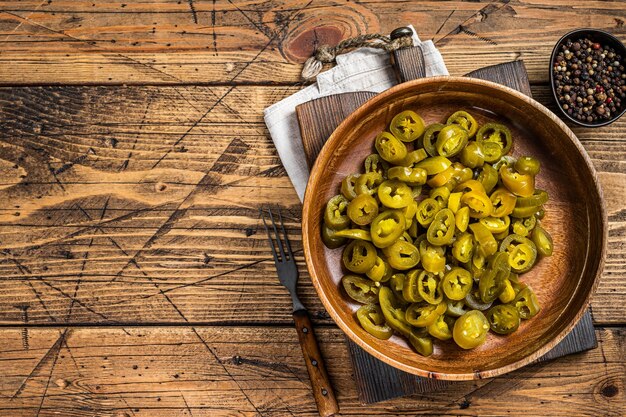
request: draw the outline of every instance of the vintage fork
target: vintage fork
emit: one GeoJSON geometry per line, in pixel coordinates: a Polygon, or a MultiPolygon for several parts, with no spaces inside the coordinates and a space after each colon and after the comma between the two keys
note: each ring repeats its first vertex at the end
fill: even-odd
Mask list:
{"type": "Polygon", "coordinates": [[[272,252],[280,283],[287,288],[291,296],[293,305],[293,316],[312,387],[319,414],[324,417],[331,416],[339,411],[338,404],[331,385],[307,311],[298,298],[296,290],[298,277],[298,272],[289,240],[284,225],[280,209],[278,209],[278,218],[280,225],[280,231],[284,240],[284,245],[272,212],[268,207],[267,211],[271,224],[271,228],[267,225],[265,209],[260,210],[272,252]]]}

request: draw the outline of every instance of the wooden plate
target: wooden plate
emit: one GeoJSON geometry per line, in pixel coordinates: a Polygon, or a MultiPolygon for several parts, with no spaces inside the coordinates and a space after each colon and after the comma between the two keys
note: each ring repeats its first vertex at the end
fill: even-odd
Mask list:
{"type": "Polygon", "coordinates": [[[349,116],[333,133],[321,151],[312,169],[303,206],[303,242],[306,262],[314,285],[322,302],[333,319],[348,336],[372,355],[397,368],[420,376],[452,380],[465,380],[492,377],[517,369],[535,360],[553,348],[576,324],[584,312],[603,268],[607,237],[607,222],[602,194],[596,173],[586,152],[571,130],[550,111],[534,100],[514,90],[492,82],[464,77],[434,77],[403,83],[371,99],[349,116]],[[434,354],[426,358],[414,352],[402,337],[394,336],[386,341],[376,339],[361,328],[354,314],[359,305],[349,299],[338,286],[343,273],[340,260],[342,248],[331,250],[325,247],[321,239],[321,225],[326,201],[339,192],[341,180],[350,173],[362,171],[363,159],[372,152],[375,135],[385,129],[394,115],[407,108],[419,113],[427,123],[440,122],[457,109],[465,109],[472,113],[480,125],[491,120],[510,126],[514,140],[512,155],[533,155],[541,161],[542,168],[537,180],[537,187],[548,191],[551,200],[545,205],[546,216],[542,223],[554,238],[554,255],[540,260],[530,272],[522,275],[523,282],[531,284],[543,309],[530,321],[524,321],[517,332],[505,337],[490,333],[485,343],[476,349],[464,351],[451,342],[436,341],[434,354]]]}

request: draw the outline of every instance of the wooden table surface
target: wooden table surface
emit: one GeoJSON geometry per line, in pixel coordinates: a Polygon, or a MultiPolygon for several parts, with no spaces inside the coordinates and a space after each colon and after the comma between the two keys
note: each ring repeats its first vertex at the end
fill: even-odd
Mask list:
{"type": "Polygon", "coordinates": [[[327,316],[312,286],[302,258],[300,235],[301,206],[272,144],[262,118],[263,108],[299,90],[300,66],[316,45],[370,32],[386,32],[412,22],[423,39],[434,39],[452,75],[515,59],[525,60],[536,99],[554,109],[547,84],[549,55],[554,42],[568,30],[583,26],[607,29],[626,42],[626,2],[543,0],[487,2],[416,2],[312,0],[179,0],[106,2],[98,0],[0,1],[0,416],[251,416],[316,415],[316,409],[291,317],[291,300],[278,281],[257,211],[262,204],[279,204],[287,218],[300,272],[300,295],[312,314],[343,415],[484,415],[619,416],[626,411],[626,118],[601,129],[574,129],[596,166],[605,194],[610,226],[606,266],[591,305],[599,346],[594,350],[523,369],[493,380],[459,383],[443,391],[361,407],[353,382],[344,335],[327,316]]]}

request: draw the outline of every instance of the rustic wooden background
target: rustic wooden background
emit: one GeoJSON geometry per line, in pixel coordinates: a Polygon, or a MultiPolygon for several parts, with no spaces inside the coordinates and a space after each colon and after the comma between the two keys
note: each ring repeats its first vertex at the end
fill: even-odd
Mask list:
{"type": "Polygon", "coordinates": [[[626,2],[550,1],[441,2],[296,0],[270,1],[179,0],[107,2],[75,0],[0,1],[0,416],[121,416],[315,415],[316,410],[291,317],[290,297],[278,283],[265,237],[259,228],[258,207],[277,203],[286,215],[299,267],[301,300],[311,311],[343,415],[625,415],[626,393],[626,118],[600,129],[573,128],[597,167],[605,194],[610,224],[607,264],[591,306],[599,344],[596,350],[525,368],[494,380],[460,383],[439,392],[362,407],[358,403],[343,335],[329,318],[315,294],[302,259],[299,227],[302,210],[261,119],[263,108],[299,90],[300,65],[317,45],[369,32],[385,32],[412,22],[423,39],[434,38],[452,75],[460,75],[483,66],[521,58],[526,62],[535,98],[553,108],[547,82],[551,45],[567,30],[583,26],[606,29],[626,42],[626,2]]]}

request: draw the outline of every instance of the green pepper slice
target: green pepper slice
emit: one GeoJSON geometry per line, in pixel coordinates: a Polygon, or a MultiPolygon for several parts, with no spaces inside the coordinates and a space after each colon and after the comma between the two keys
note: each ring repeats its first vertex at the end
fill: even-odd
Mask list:
{"type": "MultiPolygon", "coordinates": [[[[508,277],[505,281],[505,286],[498,298],[502,303],[509,303],[515,299],[516,293],[513,287],[509,278],[508,277]]],[[[510,277],[515,274],[510,274],[509,277],[510,277]]]]}
{"type": "Polygon", "coordinates": [[[408,206],[413,200],[412,191],[409,186],[402,182],[397,180],[385,180],[378,188],[378,196],[381,203],[386,207],[398,209],[408,206]]]}
{"type": "Polygon", "coordinates": [[[497,217],[490,216],[488,217],[482,218],[478,221],[482,224],[493,234],[501,233],[508,231],[511,221],[509,216],[497,217]]]}
{"type": "Polygon", "coordinates": [[[422,265],[426,271],[435,274],[444,273],[446,261],[444,248],[440,246],[435,246],[428,243],[427,239],[423,239],[419,244],[419,248],[422,265]]]}
{"type": "Polygon", "coordinates": [[[405,183],[410,186],[417,186],[422,185],[426,182],[427,178],[427,174],[426,170],[419,168],[412,168],[404,166],[394,166],[388,170],[388,175],[389,179],[394,180],[399,180],[405,183]]]}
{"type": "Polygon", "coordinates": [[[496,143],[492,142],[484,142],[481,144],[484,158],[484,162],[492,164],[498,162],[503,156],[503,151],[500,145],[496,143]]]}
{"type": "Polygon", "coordinates": [[[481,276],[479,280],[479,293],[483,303],[490,303],[496,300],[505,288],[505,281],[508,277],[511,269],[508,263],[508,255],[502,252],[498,252],[494,256],[490,257],[488,268],[481,276]]]}
{"type": "Polygon", "coordinates": [[[466,166],[470,168],[474,168],[479,167],[483,165],[485,161],[485,154],[484,156],[482,145],[474,141],[470,141],[461,152],[460,159],[461,163],[466,166]]]}
{"type": "Polygon", "coordinates": [[[469,227],[473,234],[475,239],[478,244],[479,252],[485,257],[492,255],[496,252],[498,248],[497,243],[493,235],[485,226],[480,223],[472,223],[469,227]]]}
{"type": "Polygon", "coordinates": [[[484,144],[489,142],[498,144],[502,150],[502,155],[508,154],[512,146],[512,138],[510,130],[505,125],[494,123],[486,123],[480,128],[476,134],[476,141],[484,144]]]}
{"type": "Polygon", "coordinates": [[[512,333],[517,330],[520,324],[520,317],[517,309],[511,305],[505,304],[501,304],[491,308],[488,312],[486,316],[489,322],[491,330],[499,334],[503,334],[503,335],[512,333]]]}
{"type": "Polygon", "coordinates": [[[409,334],[409,342],[416,352],[426,357],[431,355],[433,352],[433,344],[431,339],[414,330],[409,334]]]}
{"type": "Polygon", "coordinates": [[[484,164],[477,178],[477,179],[483,186],[485,193],[489,194],[497,184],[499,179],[498,175],[498,171],[494,169],[490,164],[484,164]]]}
{"type": "Polygon", "coordinates": [[[551,256],[553,252],[553,241],[551,235],[544,229],[538,224],[534,229],[532,233],[532,242],[536,245],[537,251],[541,256],[551,256]]]}
{"type": "Polygon", "coordinates": [[[404,214],[401,210],[386,210],[379,214],[372,222],[370,226],[370,232],[372,241],[376,247],[383,248],[392,245],[405,231],[406,222],[404,214]]]}
{"type": "Polygon", "coordinates": [[[380,174],[382,178],[386,178],[388,169],[389,169],[389,164],[384,160],[383,160],[379,154],[372,154],[365,158],[364,164],[364,168],[366,173],[372,173],[372,172],[380,174]]]}
{"type": "Polygon", "coordinates": [[[518,207],[516,206],[513,210],[511,214],[512,217],[521,218],[529,217],[542,210],[542,206],[519,207],[518,207]]]}
{"type": "Polygon", "coordinates": [[[414,166],[423,169],[427,171],[427,175],[435,175],[440,173],[449,168],[453,163],[447,158],[443,156],[432,156],[421,161],[414,166]]]}
{"type": "Polygon", "coordinates": [[[388,132],[382,132],[376,136],[375,147],[379,155],[386,161],[395,164],[399,164],[407,155],[407,149],[404,143],[388,132]]]}
{"type": "Polygon", "coordinates": [[[455,223],[458,230],[462,232],[466,231],[469,224],[470,215],[470,211],[469,207],[465,206],[459,209],[455,215],[455,223]]]}
{"type": "Polygon", "coordinates": [[[446,126],[440,123],[436,123],[428,126],[425,131],[423,137],[423,147],[430,156],[437,156],[437,151],[435,147],[435,143],[437,139],[439,132],[446,126]]]}
{"type": "Polygon", "coordinates": [[[440,206],[436,200],[432,198],[426,198],[420,202],[417,208],[416,218],[420,225],[427,227],[431,224],[435,217],[436,213],[440,210],[440,206]]]}
{"type": "Polygon", "coordinates": [[[419,302],[423,301],[423,297],[419,294],[418,287],[418,277],[420,276],[421,270],[415,269],[406,274],[402,291],[403,296],[406,301],[413,302],[419,302]]]}
{"type": "Polygon", "coordinates": [[[419,250],[412,244],[403,240],[398,240],[390,246],[383,248],[383,252],[387,258],[388,263],[395,269],[400,270],[407,270],[416,266],[420,260],[419,250]]]}
{"type": "Polygon", "coordinates": [[[477,310],[483,311],[487,310],[492,306],[493,302],[485,303],[481,300],[478,289],[473,290],[469,292],[466,296],[464,300],[467,306],[472,309],[477,310]]]}
{"type": "Polygon", "coordinates": [[[342,259],[345,267],[352,272],[364,274],[374,266],[376,261],[377,255],[376,249],[370,242],[359,240],[354,240],[348,244],[344,250],[342,255],[342,259]]]}
{"type": "Polygon", "coordinates": [[[383,182],[383,178],[380,173],[376,172],[371,172],[360,175],[355,181],[355,191],[357,195],[364,194],[372,195],[376,193],[379,185],[383,182]]]}
{"type": "Polygon", "coordinates": [[[447,120],[447,125],[453,124],[458,125],[466,131],[467,131],[469,137],[473,137],[476,133],[478,129],[478,124],[472,115],[465,111],[457,111],[450,116],[447,120]]]}
{"type": "Polygon", "coordinates": [[[397,298],[405,302],[408,301],[404,297],[403,293],[403,289],[406,279],[406,275],[402,273],[393,274],[389,282],[389,286],[397,298]]]}
{"type": "Polygon", "coordinates": [[[528,271],[535,264],[537,253],[537,249],[534,243],[530,240],[522,236],[515,234],[511,234],[503,240],[500,246],[500,252],[506,252],[508,256],[508,262],[511,268],[511,270],[517,273],[522,273],[528,271]]]}
{"type": "Polygon", "coordinates": [[[493,211],[493,206],[491,201],[489,197],[486,193],[478,191],[471,191],[464,194],[461,198],[461,202],[467,206],[470,210],[469,217],[477,218],[481,218],[488,217],[493,211]]]}
{"type": "Polygon", "coordinates": [[[447,308],[446,302],[442,302],[436,305],[423,303],[415,303],[410,305],[406,310],[405,319],[407,323],[417,327],[426,327],[434,323],[438,317],[443,315],[447,308]]]}
{"type": "Polygon", "coordinates": [[[532,290],[531,287],[527,286],[520,291],[515,298],[512,304],[514,305],[522,319],[528,319],[534,317],[540,310],[540,306],[538,303],[536,296],[532,290]]]}
{"type": "Polygon", "coordinates": [[[387,262],[381,257],[377,257],[376,261],[374,265],[370,270],[366,272],[367,277],[376,282],[385,282],[389,280],[393,274],[393,270],[387,262]]]}
{"type": "Polygon", "coordinates": [[[497,189],[491,194],[490,199],[492,203],[493,209],[491,215],[494,217],[503,217],[511,214],[514,209],[516,204],[517,198],[514,194],[511,193],[505,188],[502,187],[497,189]]]}
{"type": "Polygon", "coordinates": [[[428,333],[432,336],[440,340],[444,341],[448,340],[452,338],[452,331],[449,324],[454,322],[448,317],[444,315],[440,315],[432,325],[428,326],[428,333]]]}
{"type": "Polygon", "coordinates": [[[378,203],[373,197],[366,193],[357,196],[347,205],[347,213],[349,218],[356,224],[362,226],[369,225],[378,214],[379,210],[378,207],[378,203]]]}
{"type": "Polygon", "coordinates": [[[408,152],[407,155],[400,164],[401,165],[407,167],[414,167],[414,165],[420,162],[428,157],[426,150],[421,148],[408,152]]]}
{"type": "Polygon", "coordinates": [[[340,238],[344,238],[360,240],[371,242],[372,240],[370,232],[368,230],[358,229],[345,229],[340,231],[336,231],[334,235],[340,238]]]}
{"type": "Polygon", "coordinates": [[[347,294],[354,300],[360,303],[367,304],[376,302],[378,298],[379,288],[374,282],[366,278],[354,275],[345,275],[341,280],[343,286],[347,294]]]}
{"type": "Polygon", "coordinates": [[[466,313],[467,312],[465,303],[464,299],[459,301],[447,301],[447,309],[445,314],[450,316],[453,317],[459,317],[466,313]]]}
{"type": "Polygon", "coordinates": [[[322,226],[322,239],[324,244],[330,249],[334,249],[344,245],[346,242],[346,238],[336,235],[337,231],[330,228],[324,223],[322,226]]]}
{"type": "Polygon", "coordinates": [[[417,279],[418,285],[418,292],[425,301],[430,304],[440,304],[443,300],[443,292],[441,288],[441,279],[437,276],[433,274],[426,271],[421,271],[417,279]]]}
{"type": "Polygon", "coordinates": [[[529,156],[523,156],[518,158],[514,166],[516,171],[521,174],[526,174],[530,175],[535,176],[540,172],[540,162],[536,158],[529,156]]]}
{"type": "Polygon", "coordinates": [[[422,135],[424,131],[424,123],[421,117],[416,113],[410,110],[406,110],[396,115],[392,120],[390,124],[390,131],[394,136],[404,142],[412,142],[422,135]]]}
{"type": "Polygon", "coordinates": [[[474,239],[471,233],[463,233],[459,235],[453,244],[452,250],[452,254],[455,259],[461,263],[465,263],[470,262],[473,254],[474,244],[474,239]]]}
{"type": "Polygon", "coordinates": [[[464,349],[472,349],[482,344],[486,339],[487,334],[490,327],[487,319],[481,311],[475,310],[471,310],[456,320],[453,330],[453,338],[457,345],[464,349]]]}
{"type": "Polygon", "coordinates": [[[387,324],[386,324],[382,310],[377,304],[368,304],[360,307],[357,311],[357,318],[362,327],[370,334],[378,339],[385,340],[389,339],[393,333],[393,329],[387,324]]]}
{"type": "Polygon", "coordinates": [[[523,218],[515,218],[512,224],[512,229],[513,233],[527,238],[535,227],[537,222],[535,215],[529,217],[523,218]]]}
{"type": "Polygon", "coordinates": [[[512,168],[508,166],[502,166],[500,169],[500,174],[503,185],[510,191],[517,196],[522,197],[529,197],[533,195],[535,190],[535,178],[531,175],[514,172],[512,168]]]}
{"type": "Polygon", "coordinates": [[[455,214],[449,209],[445,208],[437,212],[427,231],[427,239],[431,244],[440,246],[452,243],[455,231],[455,214]]]}
{"type": "Polygon", "coordinates": [[[448,124],[438,133],[435,147],[440,156],[449,157],[455,156],[461,152],[467,143],[469,138],[467,131],[461,127],[455,124],[448,124]]]}
{"type": "Polygon", "coordinates": [[[444,293],[448,299],[456,301],[463,300],[472,288],[473,283],[473,279],[470,272],[460,267],[453,267],[444,277],[441,285],[444,293]]]}
{"type": "Polygon", "coordinates": [[[449,183],[453,180],[456,173],[457,169],[453,164],[450,167],[432,177],[432,178],[426,182],[429,186],[434,188],[443,186],[449,183]]]}
{"type": "Polygon", "coordinates": [[[527,207],[533,207],[540,206],[544,204],[548,201],[548,195],[546,191],[538,189],[535,189],[532,195],[528,197],[518,197],[516,201],[516,207],[524,208],[527,207]]]}
{"type": "Polygon", "coordinates": [[[350,219],[347,214],[347,208],[349,201],[342,195],[338,195],[331,198],[326,205],[324,216],[324,221],[327,226],[335,230],[344,229],[350,225],[350,219]]]}
{"type": "Polygon", "coordinates": [[[352,200],[357,196],[356,189],[356,181],[361,174],[350,174],[343,179],[341,186],[341,194],[348,200],[352,200]]]}
{"type": "Polygon", "coordinates": [[[435,199],[441,208],[446,208],[448,204],[448,200],[451,194],[449,188],[441,186],[441,187],[433,188],[430,193],[429,197],[435,199]]]}
{"type": "Polygon", "coordinates": [[[411,331],[411,327],[405,318],[405,310],[406,306],[403,301],[396,297],[390,288],[382,286],[379,291],[379,303],[386,322],[391,328],[406,336],[410,335],[411,331]]]}

